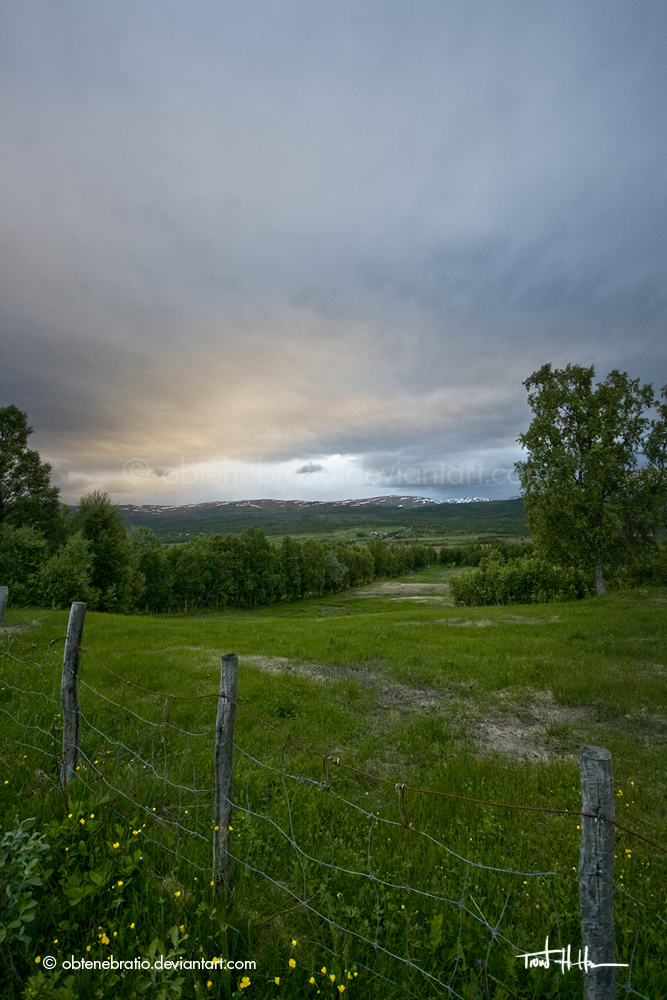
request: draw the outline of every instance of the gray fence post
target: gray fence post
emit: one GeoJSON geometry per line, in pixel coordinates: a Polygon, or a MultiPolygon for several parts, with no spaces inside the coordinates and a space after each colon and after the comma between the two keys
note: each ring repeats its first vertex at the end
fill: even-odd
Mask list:
{"type": "Polygon", "coordinates": [[[0,589],[0,626],[1,628],[8,601],[8,587],[2,586],[0,589]]]}
{"type": "Polygon", "coordinates": [[[230,874],[230,860],[228,850],[229,830],[232,814],[232,796],[233,792],[232,771],[233,744],[237,694],[238,664],[238,656],[233,653],[222,656],[220,688],[216,722],[214,823],[213,844],[213,878],[218,891],[227,886],[230,874]]]}
{"type": "MultiPolygon", "coordinates": [[[[596,964],[615,963],[614,914],[613,908],[615,829],[613,824],[604,820],[614,820],[615,813],[611,754],[604,748],[585,746],[580,748],[579,757],[582,797],[582,812],[594,814],[595,818],[581,817],[581,844],[579,874],[579,890],[583,947],[588,949],[588,959],[596,964]]],[[[584,972],[584,1000],[616,1000],[616,968],[608,967],[592,969],[584,972]]]]}
{"type": "Polygon", "coordinates": [[[61,687],[63,726],[63,738],[60,783],[63,788],[75,777],[78,760],[79,742],[80,709],[77,686],[82,637],[87,604],[83,602],[74,602],[71,606],[64,653],[61,687]]]}

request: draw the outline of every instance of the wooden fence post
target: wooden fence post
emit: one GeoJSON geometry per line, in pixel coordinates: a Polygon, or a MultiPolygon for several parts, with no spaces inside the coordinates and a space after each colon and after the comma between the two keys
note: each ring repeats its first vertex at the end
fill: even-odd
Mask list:
{"type": "Polygon", "coordinates": [[[228,850],[229,830],[232,814],[232,797],[233,793],[232,770],[233,744],[237,694],[238,662],[238,654],[231,653],[222,656],[220,688],[216,722],[214,823],[213,844],[213,878],[217,889],[221,890],[228,885],[230,874],[230,860],[228,850]]]}
{"type": "Polygon", "coordinates": [[[8,587],[2,586],[0,589],[0,628],[2,624],[8,601],[8,587]]]}
{"type": "Polygon", "coordinates": [[[87,604],[83,602],[74,602],[71,606],[64,653],[61,687],[63,726],[63,738],[60,782],[63,789],[76,775],[79,746],[80,707],[77,686],[82,637],[87,604]]]}
{"type": "MultiPolygon", "coordinates": [[[[609,820],[614,820],[615,813],[611,754],[606,749],[592,746],[580,747],[579,757],[582,797],[582,812],[594,814],[595,818],[581,817],[581,844],[579,874],[579,890],[583,947],[588,949],[588,960],[598,965],[602,963],[615,963],[614,916],[613,904],[614,874],[615,826],[609,820]]],[[[616,968],[608,967],[584,971],[584,1000],[616,1000],[616,968]]]]}

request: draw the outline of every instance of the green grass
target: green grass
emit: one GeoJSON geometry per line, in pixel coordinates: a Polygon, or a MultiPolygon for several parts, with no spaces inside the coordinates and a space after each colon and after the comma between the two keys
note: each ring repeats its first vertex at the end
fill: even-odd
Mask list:
{"type": "MultiPolygon", "coordinates": [[[[112,701],[123,699],[123,685],[100,665],[155,691],[191,696],[217,693],[220,654],[239,653],[239,703],[250,712],[319,751],[390,782],[381,784],[329,765],[330,793],[318,787],[325,775],[322,760],[242,712],[237,715],[236,743],[260,762],[317,784],[303,785],[236,756],[236,798],[247,810],[234,815],[232,845],[238,857],[275,878],[275,886],[238,863],[228,901],[213,897],[202,873],[170,855],[169,822],[210,835],[210,800],[175,792],[146,771],[136,754],[160,770],[165,759],[174,783],[210,788],[216,698],[172,704],[168,730],[144,726],[82,686],[82,710],[101,732],[133,749],[131,754],[83,727],[82,749],[103,778],[91,780],[70,821],[56,791],[35,790],[36,767],[48,771],[48,760],[6,739],[0,751],[7,773],[5,827],[22,816],[37,816],[40,825],[58,820],[57,843],[70,843],[72,822],[96,813],[84,851],[95,871],[114,863],[113,843],[131,843],[140,840],[147,867],[123,879],[123,907],[109,910],[110,882],[76,914],[46,904],[36,926],[40,934],[91,940],[99,951],[99,926],[123,936],[123,949],[139,948],[128,924],[142,925],[142,949],[173,927],[185,926],[185,952],[234,953],[259,960],[244,996],[335,996],[347,969],[345,997],[441,996],[444,991],[419,974],[337,929],[347,927],[420,965],[467,997],[581,996],[581,973],[524,969],[501,939],[490,949],[490,932],[458,907],[391,886],[407,885],[478,908],[495,924],[508,900],[499,932],[532,951],[549,938],[579,948],[577,881],[579,835],[575,818],[494,808],[406,792],[404,806],[413,829],[404,829],[394,782],[488,800],[578,810],[580,806],[577,755],[580,744],[604,745],[613,753],[619,822],[664,845],[667,839],[665,738],[667,734],[667,597],[663,590],[628,591],[577,603],[488,608],[453,608],[446,593],[415,585],[444,584],[454,571],[435,566],[402,580],[287,605],[202,616],[128,617],[91,613],[86,620],[81,678],[112,701]],[[494,868],[560,873],[543,878],[521,877],[470,867],[454,855],[494,868]],[[98,804],[107,783],[127,793],[98,804]],[[308,855],[298,855],[277,828],[287,831],[308,855]],[[339,870],[369,872],[369,856],[376,883],[339,870]],[[196,738],[180,737],[174,726],[206,734],[196,738]],[[298,903],[302,894],[321,919],[298,903]],[[72,925],[54,933],[57,920],[72,925]]],[[[663,995],[664,970],[658,957],[667,942],[665,880],[664,854],[619,832],[616,880],[646,903],[634,958],[633,987],[653,999],[663,995]]],[[[65,612],[9,610],[4,625],[20,627],[13,650],[35,664],[3,664],[26,689],[58,691],[60,652],[46,658],[44,643],[66,632],[65,612]]],[[[616,901],[617,961],[628,961],[637,925],[634,904],[619,891],[616,901]]],[[[123,705],[158,724],[163,720],[166,699],[128,688],[123,705]]],[[[182,985],[183,995],[231,996],[240,981],[226,974],[208,990],[192,976],[182,985]]],[[[178,851],[208,869],[210,847],[186,836],[178,851]]],[[[112,987],[108,996],[131,996],[136,980],[112,987]]],[[[58,884],[67,886],[75,871],[60,867],[58,884]]]]}

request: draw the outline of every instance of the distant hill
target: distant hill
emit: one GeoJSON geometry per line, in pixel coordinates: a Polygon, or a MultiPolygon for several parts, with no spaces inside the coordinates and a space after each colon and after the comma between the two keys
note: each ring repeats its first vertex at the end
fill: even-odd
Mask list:
{"type": "Polygon", "coordinates": [[[127,527],[144,525],[152,529],[161,539],[174,541],[188,534],[207,533],[237,533],[249,527],[261,527],[268,535],[297,534],[323,534],[352,529],[369,531],[399,526],[410,528],[417,534],[435,535],[492,533],[518,535],[527,534],[524,516],[523,502],[520,498],[502,501],[467,500],[438,502],[428,498],[411,496],[385,496],[366,499],[353,499],[329,502],[267,499],[214,502],[176,506],[122,504],[118,506],[127,527]]]}

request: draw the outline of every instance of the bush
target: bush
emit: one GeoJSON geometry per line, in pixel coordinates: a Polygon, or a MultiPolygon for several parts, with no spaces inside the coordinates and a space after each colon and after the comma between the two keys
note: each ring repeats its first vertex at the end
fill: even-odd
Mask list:
{"type": "Polygon", "coordinates": [[[480,559],[479,569],[462,574],[451,581],[451,591],[455,604],[469,606],[475,605],[544,603],[552,601],[576,600],[585,597],[589,592],[586,576],[581,570],[561,567],[548,563],[535,556],[524,556],[520,558],[507,560],[497,549],[480,559]]]}

